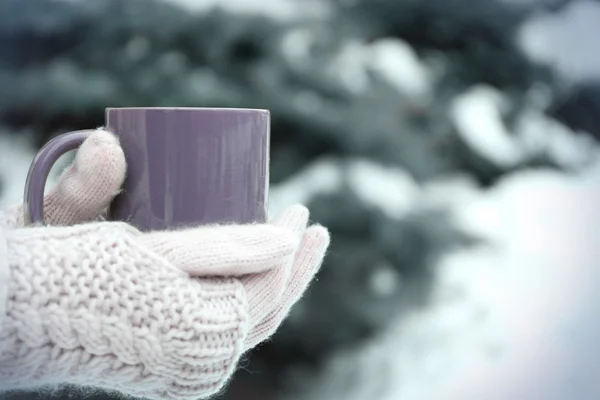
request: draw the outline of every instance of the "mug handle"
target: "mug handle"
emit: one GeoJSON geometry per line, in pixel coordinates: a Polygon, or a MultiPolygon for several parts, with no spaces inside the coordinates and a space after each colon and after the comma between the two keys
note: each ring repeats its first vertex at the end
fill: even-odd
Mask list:
{"type": "Polygon", "coordinates": [[[39,223],[45,224],[43,207],[46,182],[51,169],[57,160],[63,155],[69,151],[77,149],[95,130],[80,130],[62,134],[54,138],[44,145],[37,154],[32,162],[26,179],[24,197],[23,202],[24,224],[29,225],[39,223]]]}

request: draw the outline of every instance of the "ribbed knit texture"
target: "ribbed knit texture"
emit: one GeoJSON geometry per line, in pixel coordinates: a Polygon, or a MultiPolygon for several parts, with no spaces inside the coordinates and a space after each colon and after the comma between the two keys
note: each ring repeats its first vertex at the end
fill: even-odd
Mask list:
{"type": "Polygon", "coordinates": [[[60,230],[50,236],[46,229],[19,230],[8,236],[8,251],[11,277],[6,321],[0,333],[0,381],[3,389],[22,388],[32,384],[75,383],[116,389],[129,394],[153,398],[196,398],[217,392],[229,377],[241,354],[248,327],[244,288],[238,280],[227,278],[189,279],[186,273],[171,267],[160,258],[141,248],[127,232],[96,225],[60,230]]]}

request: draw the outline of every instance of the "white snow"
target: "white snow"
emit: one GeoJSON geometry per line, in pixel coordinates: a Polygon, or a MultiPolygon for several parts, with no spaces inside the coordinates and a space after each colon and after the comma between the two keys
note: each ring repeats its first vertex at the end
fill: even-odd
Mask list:
{"type": "Polygon", "coordinates": [[[600,3],[588,0],[573,1],[561,13],[540,15],[527,22],[523,27],[520,33],[520,43],[523,49],[535,60],[551,65],[568,80],[573,82],[591,79],[600,80],[600,53],[598,49],[598,38],[600,38],[600,3]]]}
{"type": "Polygon", "coordinates": [[[269,201],[269,212],[275,215],[286,207],[296,203],[307,203],[315,196],[336,193],[346,183],[356,196],[369,205],[378,207],[390,216],[398,218],[417,207],[419,188],[417,183],[405,172],[398,168],[381,166],[371,161],[359,159],[343,160],[332,158],[323,158],[313,163],[280,185],[273,185],[270,190],[269,201]],[[385,190],[385,195],[381,196],[381,190],[385,190]]]}
{"type": "Polygon", "coordinates": [[[594,157],[595,149],[595,141],[592,136],[585,132],[574,132],[564,125],[553,119],[547,117],[537,110],[533,109],[529,110],[524,110],[522,115],[517,122],[515,130],[516,139],[525,150],[528,155],[546,153],[558,164],[567,167],[577,167],[583,165],[588,162],[594,157]]]}
{"type": "MultiPolygon", "coordinates": [[[[385,38],[369,43],[357,40],[349,40],[341,45],[337,52],[325,68],[331,79],[339,81],[351,91],[357,94],[365,93],[371,82],[371,75],[375,74],[391,87],[415,100],[426,99],[431,93],[434,78],[433,71],[425,61],[421,60],[411,46],[399,39],[385,38]]],[[[281,48],[283,53],[293,65],[300,68],[310,60],[309,52],[316,43],[321,32],[317,29],[303,27],[292,30],[281,39],[281,48]]]]}
{"type": "MultiPolygon", "coordinates": [[[[341,80],[351,91],[359,94],[365,91],[371,82],[370,74],[375,74],[384,81],[404,95],[410,96],[413,101],[425,99],[430,95],[433,82],[433,74],[427,64],[417,56],[416,52],[404,41],[393,38],[383,38],[370,43],[366,43],[355,40],[346,42],[328,68],[333,79],[341,80]]],[[[298,43],[289,40],[285,43],[298,43]]]]}
{"type": "Polygon", "coordinates": [[[309,16],[320,16],[324,14],[328,11],[326,4],[320,1],[308,1],[280,0],[229,0],[225,1],[221,0],[167,0],[170,2],[181,6],[193,12],[201,12],[211,8],[217,7],[225,9],[228,11],[250,14],[261,14],[282,20],[295,19],[300,15],[309,16]]]}
{"type": "Polygon", "coordinates": [[[373,42],[369,47],[368,57],[370,68],[380,74],[402,93],[416,97],[423,97],[430,93],[432,84],[432,77],[430,72],[424,62],[420,60],[412,47],[407,43],[398,39],[386,38],[373,42]]]}
{"type": "MultiPolygon", "coordinates": [[[[535,155],[547,154],[560,165],[572,167],[581,165],[589,161],[593,140],[589,135],[583,132],[577,135],[568,128],[557,121],[547,117],[542,113],[539,100],[533,101],[521,110],[513,131],[509,130],[502,118],[507,111],[508,101],[501,92],[487,85],[476,85],[455,98],[451,107],[450,116],[460,136],[470,148],[481,156],[503,168],[509,168],[535,155]]],[[[533,92],[531,97],[536,97],[533,92]]]]}
{"type": "Polygon", "coordinates": [[[479,85],[457,97],[452,104],[451,116],[459,133],[469,146],[483,156],[502,167],[509,167],[519,162],[523,157],[523,150],[513,139],[502,121],[502,115],[506,106],[505,100],[499,92],[488,86],[479,85]]]}
{"type": "MultiPolygon", "coordinates": [[[[499,94],[480,85],[457,99],[462,128],[469,133],[464,137],[483,155],[505,165],[519,161],[526,154],[546,150],[561,164],[580,167],[579,172],[570,174],[544,169],[525,171],[508,176],[490,190],[481,191],[468,176],[458,176],[418,186],[399,171],[390,171],[371,163],[352,161],[353,171],[335,163],[316,164],[288,183],[287,193],[316,193],[325,189],[332,191],[341,184],[344,170],[356,178],[351,188],[365,200],[397,217],[417,206],[447,205],[453,209],[457,225],[485,239],[486,245],[448,255],[439,264],[432,304],[425,310],[402,316],[391,329],[366,345],[335,356],[312,390],[302,394],[294,399],[403,400],[443,399],[458,400],[530,400],[595,400],[600,394],[600,387],[593,372],[600,368],[600,346],[595,339],[600,333],[600,264],[600,248],[596,243],[600,234],[600,149],[587,136],[578,137],[563,126],[545,117],[534,108],[525,111],[514,134],[505,129],[500,120],[502,105],[499,94]]],[[[276,190],[282,202],[306,201],[310,196],[284,196],[284,185],[276,190]]],[[[373,286],[384,292],[383,278],[374,273],[373,286]]]]}
{"type": "Polygon", "coordinates": [[[285,34],[281,41],[281,49],[285,56],[288,57],[291,62],[295,64],[306,62],[310,50],[315,40],[315,32],[305,28],[293,29],[289,33],[285,34]]]}
{"type": "MultiPolygon", "coordinates": [[[[460,355],[445,367],[455,375],[446,388],[440,386],[442,398],[459,399],[524,399],[529,398],[552,399],[593,399],[592,393],[600,393],[594,381],[584,380],[577,385],[568,380],[573,376],[586,374],[589,361],[597,365],[598,347],[594,342],[581,343],[576,335],[597,332],[600,325],[600,313],[590,311],[597,298],[595,294],[600,288],[600,276],[596,270],[600,262],[600,250],[595,242],[600,233],[600,162],[580,177],[565,176],[549,171],[535,171],[512,176],[476,201],[465,204],[456,211],[464,225],[490,239],[490,247],[471,254],[466,253],[449,256],[439,267],[439,290],[453,286],[462,288],[462,299],[455,302],[444,301],[441,306],[430,310],[429,315],[439,322],[440,314],[456,313],[457,309],[479,308],[484,316],[479,329],[468,329],[477,337],[471,338],[470,353],[460,355]],[[571,383],[581,396],[567,396],[571,383]],[[494,347],[495,356],[485,354],[488,346],[494,347]]],[[[456,346],[465,346],[460,328],[451,337],[456,346]]]]}
{"type": "MultiPolygon", "coordinates": [[[[171,3],[191,12],[202,12],[216,8],[220,8],[230,12],[248,14],[262,15],[284,21],[296,19],[300,16],[315,17],[325,17],[330,10],[326,3],[318,0],[299,1],[291,0],[188,0],[162,0],[168,3],[171,3]]],[[[94,0],[57,0],[55,1],[71,2],[96,1],[94,0]]]]}
{"type": "MultiPolygon", "coordinates": [[[[531,171],[511,175],[490,191],[478,191],[466,180],[456,180],[452,191],[463,192],[460,202],[452,201],[458,225],[487,239],[487,245],[449,255],[439,264],[433,303],[426,310],[401,318],[394,327],[364,347],[339,355],[331,360],[326,373],[312,391],[304,394],[301,399],[343,398],[350,400],[412,400],[435,399],[466,400],[495,399],[594,400],[600,393],[600,386],[587,369],[600,367],[600,346],[595,339],[600,332],[600,270],[600,250],[596,242],[600,234],[600,157],[596,157],[596,163],[578,175],[568,175],[548,170],[531,171]]],[[[424,196],[445,191],[435,187],[427,187],[420,193],[424,196]]],[[[382,187],[379,192],[383,198],[389,191],[382,187]]]]}
{"type": "Polygon", "coordinates": [[[343,46],[328,67],[328,71],[332,78],[340,81],[350,90],[355,93],[360,94],[366,91],[370,84],[370,78],[368,74],[367,68],[369,60],[369,47],[364,43],[357,41],[350,41],[343,46]]]}

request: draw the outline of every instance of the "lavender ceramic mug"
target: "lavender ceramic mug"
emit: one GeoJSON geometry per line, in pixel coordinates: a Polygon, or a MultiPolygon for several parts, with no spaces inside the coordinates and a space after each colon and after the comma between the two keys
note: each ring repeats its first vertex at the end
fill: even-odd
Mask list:
{"type": "MultiPolygon", "coordinates": [[[[109,207],[108,219],[128,222],[142,230],[155,230],[215,223],[241,223],[262,222],[266,220],[269,166],[270,115],[268,110],[212,108],[108,108],[106,112],[106,127],[118,136],[127,161],[127,174],[121,194],[116,197],[109,207]]],[[[94,130],[82,130],[63,134],[51,140],[39,151],[30,168],[25,188],[24,215],[26,224],[43,222],[43,197],[46,180],[53,164],[61,155],[80,146],[94,130]]]]}

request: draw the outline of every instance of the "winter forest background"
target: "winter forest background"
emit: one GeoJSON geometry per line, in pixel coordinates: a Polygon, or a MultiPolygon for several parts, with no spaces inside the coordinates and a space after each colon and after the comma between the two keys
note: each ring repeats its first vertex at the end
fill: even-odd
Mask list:
{"type": "MultiPolygon", "coordinates": [[[[101,126],[106,106],[213,106],[267,108],[272,112],[271,211],[300,201],[310,206],[314,219],[332,229],[332,250],[317,280],[277,335],[247,358],[221,400],[365,400],[494,399],[589,400],[600,398],[596,377],[600,364],[600,277],[595,259],[600,228],[600,148],[600,2],[589,0],[303,0],[0,0],[0,206],[20,200],[27,169],[37,149],[52,136],[70,130],[101,126]]],[[[55,398],[77,398],[81,395],[67,391],[52,393],[55,398]]],[[[11,398],[40,398],[33,394],[14,394],[11,398]]],[[[112,395],[96,394],[93,399],[109,399],[112,395]]]]}

